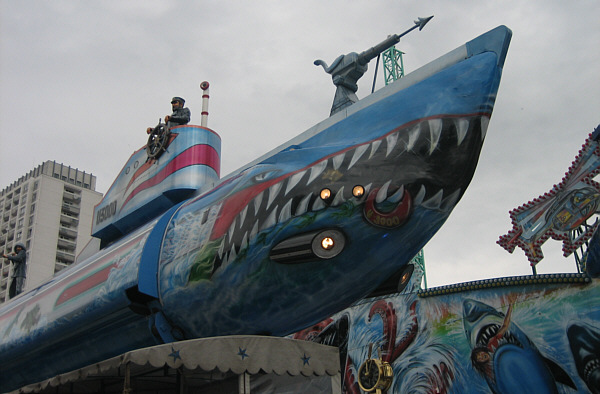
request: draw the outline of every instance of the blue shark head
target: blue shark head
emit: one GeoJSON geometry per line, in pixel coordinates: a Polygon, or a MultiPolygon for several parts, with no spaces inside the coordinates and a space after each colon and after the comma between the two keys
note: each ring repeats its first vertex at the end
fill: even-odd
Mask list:
{"type": "Polygon", "coordinates": [[[487,114],[465,116],[444,116],[419,120],[366,139],[363,135],[342,139],[335,135],[326,139],[320,134],[302,144],[293,146],[225,181],[208,195],[191,202],[180,210],[172,221],[161,256],[162,269],[175,274],[161,274],[162,278],[188,279],[184,282],[161,284],[162,300],[170,308],[183,310],[189,306],[179,303],[182,297],[204,311],[197,321],[181,321],[181,326],[195,335],[212,335],[218,332],[288,334],[329,316],[368,294],[389,277],[400,271],[439,229],[463,194],[473,175],[489,120],[487,114]],[[329,250],[322,246],[320,237],[331,238],[336,246],[329,250]],[[224,330],[220,322],[229,312],[233,313],[224,330]],[[196,241],[204,231],[207,235],[201,248],[196,241]],[[191,237],[185,228],[196,228],[191,237]],[[184,291],[185,296],[169,296],[184,291]]]}

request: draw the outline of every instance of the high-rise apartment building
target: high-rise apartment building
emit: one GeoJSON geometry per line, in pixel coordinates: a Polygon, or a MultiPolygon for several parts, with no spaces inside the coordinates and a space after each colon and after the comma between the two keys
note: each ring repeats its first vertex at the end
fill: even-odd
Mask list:
{"type": "MultiPolygon", "coordinates": [[[[52,161],[46,161],[0,191],[0,252],[11,253],[18,242],[24,244],[27,250],[27,275],[24,290],[32,289],[51,277],[56,273],[74,262],[77,255],[92,238],[90,234],[92,225],[93,208],[102,198],[102,194],[95,191],[96,177],[90,173],[52,161]]],[[[12,269],[11,261],[0,258],[0,303],[8,301],[12,269]]]]}

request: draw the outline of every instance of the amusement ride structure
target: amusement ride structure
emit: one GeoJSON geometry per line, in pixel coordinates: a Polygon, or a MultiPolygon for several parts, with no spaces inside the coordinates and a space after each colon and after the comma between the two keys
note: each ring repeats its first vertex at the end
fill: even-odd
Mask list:
{"type": "Polygon", "coordinates": [[[399,52],[388,49],[410,31],[423,28],[430,18],[419,18],[410,29],[360,53],[341,55],[330,64],[315,60],[331,76],[336,90],[329,117],[272,151],[222,178],[220,172],[221,137],[207,126],[209,83],[203,82],[202,124],[171,127],[160,122],[151,132],[146,145],[133,153],[94,212],[93,235],[101,241],[83,252],[75,264],[37,288],[0,307],[0,392],[58,392],[62,385],[96,385],[106,392],[128,392],[135,384],[132,369],[157,381],[174,380],[179,393],[186,383],[195,390],[214,390],[213,379],[194,381],[198,369],[223,377],[229,372],[239,373],[239,392],[259,392],[266,383],[263,375],[254,380],[247,376],[273,371],[277,375],[342,377],[326,381],[332,392],[512,393],[522,391],[551,392],[598,391],[600,379],[600,284],[593,255],[596,226],[581,227],[596,211],[600,189],[592,179],[598,172],[598,143],[594,132],[565,178],[549,194],[510,212],[514,228],[498,242],[511,252],[518,245],[535,264],[541,259],[541,244],[550,237],[563,240],[568,254],[589,242],[584,273],[499,278],[422,290],[424,268],[422,249],[450,215],[471,181],[490,121],[512,33],[506,26],[497,27],[399,79],[398,68],[384,87],[359,100],[357,81],[367,70],[367,63],[385,51],[394,58],[399,52]],[[120,381],[120,391],[109,391],[107,382],[120,381]],[[276,350],[290,354],[288,367],[276,350]],[[149,364],[154,370],[141,372],[149,364]]]}

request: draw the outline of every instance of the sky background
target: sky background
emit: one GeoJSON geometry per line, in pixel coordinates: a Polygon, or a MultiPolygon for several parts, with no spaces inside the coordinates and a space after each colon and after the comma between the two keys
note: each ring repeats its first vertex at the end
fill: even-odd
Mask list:
{"type": "MultiPolygon", "coordinates": [[[[144,0],[68,1],[0,0],[0,189],[49,159],[96,174],[98,191],[105,193],[129,156],[146,143],[146,129],[171,112],[170,97],[183,96],[192,112],[192,124],[200,124],[202,80],[211,83],[208,126],[222,137],[221,174],[226,175],[328,117],[335,89],[328,74],[312,63],[319,58],[330,64],[340,54],[364,51],[392,34],[408,30],[417,17],[436,16],[424,29],[407,35],[396,47],[404,52],[404,70],[408,73],[500,24],[514,31],[496,103],[475,177],[450,218],[424,249],[429,287],[491,277],[532,273],[524,253],[518,248],[511,255],[495,243],[511,227],[508,211],[550,190],[564,175],[589,133],[600,124],[600,1],[514,0],[492,1],[467,0],[453,1],[321,1],[178,1],[144,0]]],[[[574,272],[574,258],[563,258],[559,241],[548,241],[542,248],[546,257],[538,266],[538,273],[574,272]]],[[[371,62],[357,93],[360,99],[370,93],[375,65],[371,62]]],[[[377,87],[383,87],[383,74],[380,66],[377,87]]]]}

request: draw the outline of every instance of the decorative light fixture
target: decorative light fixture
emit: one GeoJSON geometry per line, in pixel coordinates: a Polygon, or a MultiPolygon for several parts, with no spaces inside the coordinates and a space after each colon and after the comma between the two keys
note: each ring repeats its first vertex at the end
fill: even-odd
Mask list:
{"type": "Polygon", "coordinates": [[[365,192],[365,191],[364,187],[360,185],[356,185],[352,190],[352,195],[357,198],[359,198],[363,196],[365,192]]]}
{"type": "Polygon", "coordinates": [[[330,189],[326,188],[325,188],[321,190],[320,194],[320,198],[323,200],[328,200],[331,196],[332,194],[330,189]]]}

